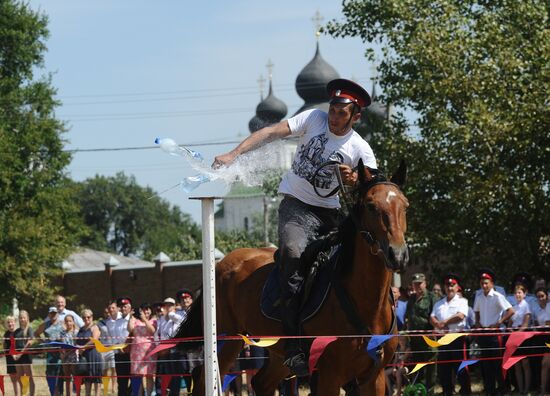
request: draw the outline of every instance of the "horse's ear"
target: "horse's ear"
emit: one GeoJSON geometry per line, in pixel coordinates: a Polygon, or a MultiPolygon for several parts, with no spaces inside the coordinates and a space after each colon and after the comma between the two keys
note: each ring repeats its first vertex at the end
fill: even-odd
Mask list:
{"type": "Polygon", "coordinates": [[[358,170],[358,181],[361,183],[365,183],[372,178],[372,176],[368,170],[364,165],[362,158],[360,158],[358,164],[357,168],[358,170]]]}
{"type": "Polygon", "coordinates": [[[405,184],[406,180],[407,168],[405,161],[402,159],[400,163],[399,167],[397,170],[392,176],[390,180],[392,182],[399,186],[401,189],[405,184]]]}

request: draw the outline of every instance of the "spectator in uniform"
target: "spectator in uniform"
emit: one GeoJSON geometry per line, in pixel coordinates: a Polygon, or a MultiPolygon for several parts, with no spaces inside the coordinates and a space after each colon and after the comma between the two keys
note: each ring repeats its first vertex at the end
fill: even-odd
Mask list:
{"type": "MultiPolygon", "coordinates": [[[[513,305],[514,313],[509,321],[509,325],[513,330],[525,331],[529,326],[531,315],[529,305],[525,299],[526,293],[526,289],[524,285],[520,284],[516,284],[515,289],[515,294],[516,304],[513,305]]],[[[515,364],[514,369],[519,392],[522,394],[526,394],[530,388],[531,382],[531,373],[529,359],[525,358],[515,364]]]]}
{"type": "MultiPolygon", "coordinates": [[[[474,310],[476,317],[474,328],[478,329],[489,329],[485,332],[493,333],[499,330],[500,327],[515,313],[510,303],[506,300],[505,296],[494,289],[494,282],[495,276],[492,270],[486,268],[480,271],[479,277],[482,293],[476,297],[474,304],[474,310]],[[503,315],[500,314],[504,311],[503,315]]],[[[489,396],[498,395],[503,393],[503,380],[501,368],[501,359],[481,360],[481,365],[484,384],[485,394],[489,396]],[[498,382],[499,387],[495,386],[498,382]]],[[[481,358],[493,358],[501,356],[500,348],[502,348],[498,335],[480,334],[477,341],[481,349],[481,358]]]]}
{"type": "MultiPolygon", "coordinates": [[[[468,312],[468,301],[457,293],[459,288],[460,280],[457,275],[452,273],[446,275],[443,282],[446,294],[444,298],[436,302],[431,313],[430,320],[434,328],[435,332],[461,332],[465,329],[468,312]]],[[[466,359],[465,352],[465,342],[464,338],[459,338],[451,343],[440,347],[438,353],[438,361],[444,361],[455,360],[458,362],[448,363],[438,363],[437,367],[439,379],[445,396],[451,396],[454,392],[454,375],[459,367],[460,361],[466,359]]],[[[468,370],[462,369],[458,375],[458,379],[461,387],[460,392],[461,395],[471,395],[469,374],[468,370]]]]}
{"type": "MultiPolygon", "coordinates": [[[[117,319],[114,324],[112,338],[113,344],[119,344],[126,343],[129,334],[128,329],[128,323],[132,315],[132,300],[128,297],[119,297],[116,302],[121,313],[121,317],[117,319]]],[[[130,396],[130,381],[131,365],[130,361],[129,346],[123,350],[118,350],[115,356],[115,362],[118,390],[118,396],[130,396]]]]}
{"type": "MultiPolygon", "coordinates": [[[[171,396],[179,395],[181,379],[179,375],[183,372],[180,355],[176,348],[172,348],[168,350],[162,351],[158,354],[157,367],[157,377],[163,375],[172,375],[169,387],[171,396]]],[[[158,320],[157,325],[157,339],[161,340],[166,340],[172,338],[176,333],[179,326],[183,321],[183,317],[176,312],[175,301],[173,298],[169,297],[163,301],[163,315],[158,320]]],[[[160,389],[157,389],[157,394],[160,394],[160,389]]]]}
{"type": "MultiPolygon", "coordinates": [[[[405,325],[407,330],[411,331],[431,331],[432,327],[430,321],[430,316],[436,301],[435,295],[427,289],[426,279],[424,273],[417,273],[413,275],[412,282],[413,292],[409,298],[405,316],[405,325]]],[[[428,346],[418,332],[417,334],[410,337],[407,355],[410,361],[421,363],[430,362],[435,358],[435,354],[432,348],[428,346]]],[[[435,381],[435,368],[432,363],[424,368],[420,375],[424,379],[424,383],[429,394],[433,394],[433,388],[435,381]]]]}

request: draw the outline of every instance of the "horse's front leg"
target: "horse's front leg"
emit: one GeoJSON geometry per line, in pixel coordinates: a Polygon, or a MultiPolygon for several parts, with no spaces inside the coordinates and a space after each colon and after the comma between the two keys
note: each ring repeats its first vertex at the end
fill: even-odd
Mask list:
{"type": "Polygon", "coordinates": [[[384,370],[380,370],[375,378],[369,382],[364,384],[360,386],[360,390],[359,394],[362,396],[384,396],[386,393],[386,386],[384,370]]]}

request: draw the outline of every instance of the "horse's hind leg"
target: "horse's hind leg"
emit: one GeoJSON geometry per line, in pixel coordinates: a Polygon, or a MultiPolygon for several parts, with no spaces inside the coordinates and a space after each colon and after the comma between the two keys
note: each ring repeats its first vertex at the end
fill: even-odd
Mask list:
{"type": "Polygon", "coordinates": [[[281,357],[270,354],[269,358],[258,372],[257,372],[252,379],[252,386],[256,396],[273,396],[279,384],[285,377],[289,375],[289,371],[287,367],[283,365],[283,361],[281,357]]]}

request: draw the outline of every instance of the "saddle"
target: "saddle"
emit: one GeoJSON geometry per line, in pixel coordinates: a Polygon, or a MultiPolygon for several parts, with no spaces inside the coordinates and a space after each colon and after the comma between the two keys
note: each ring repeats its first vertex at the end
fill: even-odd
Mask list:
{"type": "MultiPolygon", "coordinates": [[[[312,242],[306,249],[301,257],[304,268],[308,269],[302,288],[301,295],[300,323],[303,323],[315,316],[322,306],[329,292],[340,262],[340,254],[342,247],[336,230],[312,242]]],[[[261,298],[261,311],[264,316],[272,320],[281,321],[281,307],[282,303],[280,281],[280,262],[277,251],[275,257],[275,264],[264,285],[261,298]]]]}

